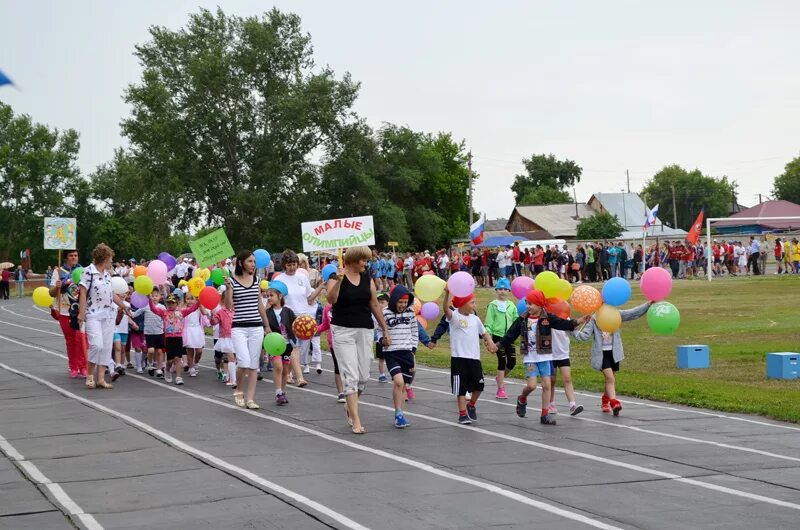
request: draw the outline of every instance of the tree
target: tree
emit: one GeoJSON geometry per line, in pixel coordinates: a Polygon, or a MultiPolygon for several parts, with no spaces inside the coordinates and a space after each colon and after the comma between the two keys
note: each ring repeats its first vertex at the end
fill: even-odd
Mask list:
{"type": "Polygon", "coordinates": [[[688,230],[702,207],[704,207],[706,217],[725,217],[730,214],[735,186],[724,176],[720,178],[703,175],[699,169],[688,171],[677,165],[665,166],[649,180],[641,192],[649,206],[659,204],[659,218],[670,224],[673,218],[673,186],[677,211],[677,228],[688,230]]]}
{"type": "MultiPolygon", "coordinates": [[[[61,131],[33,122],[30,116],[24,114],[16,116],[10,106],[0,103],[0,188],[3,192],[0,196],[0,226],[4,227],[0,235],[0,260],[14,259],[22,248],[41,249],[42,242],[43,216],[66,216],[73,203],[73,192],[81,180],[76,164],[79,147],[78,133],[71,129],[61,131]]],[[[47,261],[55,264],[55,253],[51,256],[36,251],[33,255],[35,265],[42,268],[47,261]]]]}
{"type": "Polygon", "coordinates": [[[773,194],[776,199],[785,200],[800,204],[800,156],[785,164],[784,173],[776,177],[773,182],[773,194]]]}
{"type": "Polygon", "coordinates": [[[579,240],[590,240],[613,239],[618,237],[623,233],[624,229],[617,216],[613,215],[608,212],[599,212],[592,216],[583,219],[578,223],[576,238],[579,240]]]}
{"type": "Polygon", "coordinates": [[[529,158],[523,158],[522,162],[526,170],[526,175],[516,175],[511,188],[515,195],[515,204],[520,205],[547,204],[570,202],[569,194],[563,191],[579,182],[583,169],[571,160],[557,160],[553,154],[549,155],[533,155],[529,158]],[[547,191],[539,191],[543,188],[547,188],[547,191]]]}

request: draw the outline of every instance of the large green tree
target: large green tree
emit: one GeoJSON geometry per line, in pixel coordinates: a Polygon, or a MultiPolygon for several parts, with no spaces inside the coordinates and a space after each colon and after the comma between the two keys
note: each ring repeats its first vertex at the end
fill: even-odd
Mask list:
{"type": "Polygon", "coordinates": [[[677,212],[677,228],[688,230],[702,208],[705,208],[705,217],[727,217],[731,211],[735,186],[725,176],[718,178],[705,175],[698,169],[689,171],[677,165],[671,165],[663,168],[649,180],[641,192],[649,206],[659,204],[659,219],[672,225],[674,211],[677,212]],[[676,208],[673,211],[673,188],[676,208]]]}
{"type": "Polygon", "coordinates": [[[566,189],[573,186],[581,180],[582,168],[570,160],[558,160],[553,154],[548,155],[533,155],[529,158],[523,158],[522,162],[526,170],[526,174],[516,175],[511,188],[515,195],[515,204],[520,205],[537,205],[554,204],[570,202],[570,197],[566,189]]]}
{"type": "Polygon", "coordinates": [[[800,204],[800,155],[786,164],[783,173],[775,178],[773,182],[773,194],[776,199],[785,200],[800,204]]]}

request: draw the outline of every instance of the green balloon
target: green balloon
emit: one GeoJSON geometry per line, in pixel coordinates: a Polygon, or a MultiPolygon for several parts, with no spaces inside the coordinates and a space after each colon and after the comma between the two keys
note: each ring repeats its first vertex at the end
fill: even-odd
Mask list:
{"type": "Polygon", "coordinates": [[[654,333],[662,335],[669,335],[674,333],[680,325],[680,314],[677,308],[673,304],[664,301],[653,304],[649,309],[647,315],[647,321],[650,328],[654,333]]]}
{"type": "Polygon", "coordinates": [[[72,279],[73,283],[78,284],[80,281],[81,276],[84,270],[83,267],[78,267],[72,271],[72,279]]]}
{"type": "Polygon", "coordinates": [[[224,282],[225,275],[221,269],[218,268],[211,271],[210,279],[215,286],[221,286],[224,282]]]}
{"type": "Polygon", "coordinates": [[[273,332],[266,335],[263,342],[264,350],[271,356],[276,356],[281,355],[285,352],[287,344],[283,337],[280,333],[273,332]]]}

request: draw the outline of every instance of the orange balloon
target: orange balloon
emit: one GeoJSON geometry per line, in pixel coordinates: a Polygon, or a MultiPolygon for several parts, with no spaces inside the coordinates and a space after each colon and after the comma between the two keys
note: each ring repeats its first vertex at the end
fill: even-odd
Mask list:
{"type": "Polygon", "coordinates": [[[148,274],[147,273],[147,267],[146,267],[142,265],[139,265],[134,268],[134,277],[137,278],[140,276],[148,274]]]}
{"type": "Polygon", "coordinates": [[[571,315],[571,308],[567,302],[558,298],[547,298],[547,304],[545,308],[548,312],[553,314],[563,319],[569,319],[571,315]]]}
{"type": "Polygon", "coordinates": [[[603,304],[602,295],[596,288],[586,285],[582,285],[574,289],[571,298],[572,306],[581,313],[586,314],[590,314],[596,312],[603,304]]]}
{"type": "MultiPolygon", "coordinates": [[[[421,310],[422,305],[421,301],[417,298],[415,297],[413,305],[413,308],[416,315],[419,315],[421,310]]],[[[425,327],[425,325],[422,326],[425,327]]]]}
{"type": "Polygon", "coordinates": [[[427,320],[423,317],[421,315],[417,315],[416,317],[418,321],[422,326],[423,328],[427,328],[428,324],[427,320]]]}

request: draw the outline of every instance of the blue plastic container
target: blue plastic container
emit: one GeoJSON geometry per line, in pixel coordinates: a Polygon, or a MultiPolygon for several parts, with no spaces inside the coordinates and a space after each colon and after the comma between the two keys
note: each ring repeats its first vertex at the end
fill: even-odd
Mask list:
{"type": "Polygon", "coordinates": [[[798,379],[798,363],[800,360],[800,353],[792,352],[778,352],[774,353],[767,353],[767,377],[778,379],[798,379]]]}
{"type": "Polygon", "coordinates": [[[709,368],[710,364],[709,349],[708,345],[682,345],[677,347],[677,367],[683,369],[696,369],[709,368]]]}

